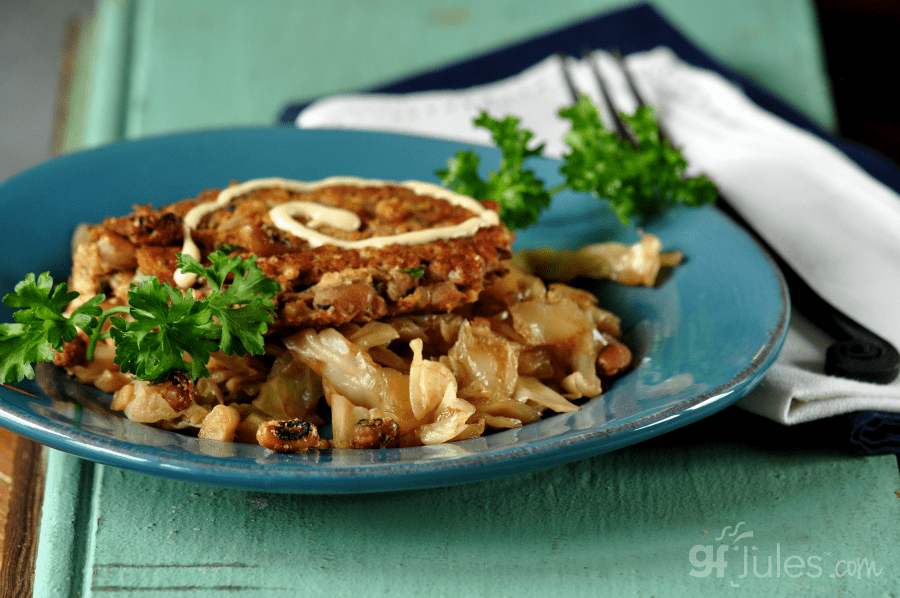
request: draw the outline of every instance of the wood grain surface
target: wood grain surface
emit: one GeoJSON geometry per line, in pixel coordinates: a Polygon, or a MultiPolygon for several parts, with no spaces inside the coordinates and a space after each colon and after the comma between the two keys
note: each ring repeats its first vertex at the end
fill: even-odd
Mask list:
{"type": "Polygon", "coordinates": [[[34,563],[37,547],[37,534],[39,526],[44,477],[42,447],[30,440],[24,438],[0,428],[0,597],[31,597],[34,577],[34,563]]]}
{"type": "Polygon", "coordinates": [[[4,429],[0,429],[0,546],[3,545],[4,532],[7,519],[9,498],[12,482],[13,464],[17,437],[10,432],[4,429]]]}

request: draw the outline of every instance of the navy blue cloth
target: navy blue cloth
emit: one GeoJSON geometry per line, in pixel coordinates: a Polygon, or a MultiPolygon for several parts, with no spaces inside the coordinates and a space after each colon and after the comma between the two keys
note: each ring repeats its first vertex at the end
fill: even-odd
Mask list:
{"type": "MultiPolygon", "coordinates": [[[[557,52],[578,56],[587,49],[618,50],[625,54],[667,46],[685,62],[714,71],[736,84],[759,106],[816,135],[837,147],[875,178],[900,194],[900,170],[890,161],[871,150],[835,136],[778,97],[738,74],[709,55],[676,28],[650,4],[638,4],[619,10],[605,13],[515,44],[413,76],[361,91],[398,94],[434,90],[453,90],[491,83],[517,74],[557,52]]],[[[849,446],[867,453],[900,453],[900,414],[876,412],[862,412],[849,415],[849,446]]],[[[313,99],[286,106],[279,118],[281,125],[293,125],[298,115],[313,99]]]]}
{"type": "Polygon", "coordinates": [[[900,414],[875,411],[863,411],[849,414],[847,418],[849,426],[849,441],[851,446],[863,453],[872,455],[883,454],[900,453],[900,414]]]}

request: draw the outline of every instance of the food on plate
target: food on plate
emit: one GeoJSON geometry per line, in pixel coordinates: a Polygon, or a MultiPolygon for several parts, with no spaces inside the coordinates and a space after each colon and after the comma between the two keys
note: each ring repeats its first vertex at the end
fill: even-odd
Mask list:
{"type": "Polygon", "coordinates": [[[639,231],[640,241],[631,245],[612,241],[585,245],[576,250],[559,250],[547,247],[522,250],[514,255],[512,263],[517,267],[546,281],[568,282],[580,277],[609,280],[631,286],[653,286],[657,284],[661,270],[678,266],[684,258],[680,251],[663,252],[661,242],[656,236],[639,231]]]}
{"type": "Polygon", "coordinates": [[[204,292],[196,283],[197,274],[181,273],[175,266],[178,253],[196,258],[220,248],[245,257],[255,256],[262,274],[279,282],[278,313],[274,328],[320,327],[412,313],[448,311],[475,300],[487,281],[504,269],[503,261],[509,257],[513,233],[499,224],[496,213],[474,200],[431,185],[419,183],[383,185],[347,178],[332,178],[315,184],[279,179],[258,179],[220,191],[208,191],[193,199],[157,210],[142,206],[129,216],[109,219],[88,231],[89,239],[75,250],[71,288],[86,298],[102,291],[124,302],[135,270],[180,288],[204,292]]]}
{"type": "Polygon", "coordinates": [[[545,282],[511,265],[513,233],[500,223],[495,202],[475,200],[427,183],[398,183],[341,177],[310,183],[280,179],[258,179],[216,190],[162,208],[136,207],[132,214],[81,228],[74,239],[73,269],[69,284],[54,285],[47,274],[25,280],[3,301],[19,309],[15,324],[3,325],[1,339],[17,356],[0,371],[7,381],[30,374],[25,363],[51,359],[77,379],[113,394],[111,406],[132,420],[213,440],[257,443],[279,453],[324,448],[375,448],[437,444],[531,423],[547,413],[577,411],[579,401],[601,394],[608,380],[630,367],[631,353],[621,341],[619,318],[600,307],[592,294],[565,284],[545,282]]]}
{"type": "Polygon", "coordinates": [[[49,274],[29,275],[2,301],[16,310],[13,324],[0,324],[0,382],[34,378],[33,363],[52,361],[80,381],[114,394],[110,407],[137,421],[220,441],[255,442],[275,452],[298,452],[329,447],[359,449],[438,444],[535,422],[546,413],[576,411],[580,401],[601,394],[607,381],[629,368],[632,354],[622,342],[618,317],[600,307],[592,294],[564,284],[583,275],[633,285],[654,285],[661,270],[679,264],[682,255],[662,252],[659,239],[643,232],[637,244],[600,243],[569,252],[543,248],[512,254],[513,230],[534,224],[555,193],[567,188],[606,200],[624,224],[633,217],[648,218],[675,204],[699,205],[716,200],[715,186],[704,176],[688,177],[682,154],[663,139],[649,107],[623,118],[633,130],[631,142],[604,128],[596,105],[584,96],[558,114],[572,122],[560,170],[564,181],[549,189],[524,163],[541,155],[544,146],[528,147],[534,136],[511,115],[499,121],[482,112],[473,123],[490,131],[501,152],[500,169],[481,178],[478,154],[461,150],[438,175],[445,187],[412,181],[402,183],[338,177],[310,183],[269,177],[238,183],[163,207],[137,206],[131,214],[80,227],[73,238],[73,267],[69,283],[54,284],[49,274]]]}

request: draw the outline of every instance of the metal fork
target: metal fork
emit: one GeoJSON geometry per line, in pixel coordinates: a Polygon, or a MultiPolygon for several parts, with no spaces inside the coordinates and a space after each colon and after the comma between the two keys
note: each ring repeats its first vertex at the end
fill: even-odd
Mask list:
{"type": "MultiPolygon", "coordinates": [[[[722,211],[748,231],[769,254],[777,264],[784,276],[795,308],[835,340],[827,349],[824,367],[825,374],[881,384],[891,383],[900,373],[900,354],[892,344],[866,328],[830,304],[810,287],[802,278],[728,203],[720,194],[717,205],[722,211]]],[[[613,116],[612,130],[623,139],[628,139],[636,148],[638,143],[621,116],[622,112],[617,106],[609,90],[609,86],[600,69],[596,51],[584,53],[584,58],[590,66],[605,106],[613,116]]],[[[613,56],[637,105],[642,107],[646,103],[623,56],[617,51],[612,51],[613,56]]],[[[570,71],[568,63],[569,57],[560,54],[559,61],[573,101],[577,101],[580,95],[570,71]]],[[[660,136],[667,144],[672,141],[660,125],[660,136]]]]}

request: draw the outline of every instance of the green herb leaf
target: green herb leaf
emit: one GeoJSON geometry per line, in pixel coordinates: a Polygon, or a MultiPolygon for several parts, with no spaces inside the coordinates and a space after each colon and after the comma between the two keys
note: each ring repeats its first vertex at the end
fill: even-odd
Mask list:
{"type": "Polygon", "coordinates": [[[120,316],[109,318],[114,327],[110,331],[116,345],[115,363],[119,364],[121,369],[132,373],[139,379],[158,383],[177,371],[188,372],[194,379],[208,375],[207,365],[211,353],[219,347],[215,341],[219,333],[219,327],[212,319],[212,313],[204,302],[195,300],[191,293],[184,293],[151,277],[132,287],[128,294],[132,322],[120,316]],[[185,353],[189,354],[190,360],[184,358],[185,353]]]}
{"type": "Polygon", "coordinates": [[[425,273],[425,267],[421,266],[416,267],[401,268],[401,271],[405,273],[413,279],[415,280],[421,278],[425,273]]]}
{"type": "Polygon", "coordinates": [[[458,193],[481,199],[493,199],[500,204],[500,220],[511,229],[524,228],[535,223],[540,212],[550,205],[551,194],[545,189],[543,181],[537,178],[533,170],[524,168],[525,159],[540,156],[544,147],[543,143],[533,148],[528,147],[533,138],[533,133],[519,126],[520,120],[512,116],[497,120],[489,116],[486,111],[481,111],[480,116],[473,121],[475,125],[488,129],[502,153],[499,171],[490,173],[486,181],[482,180],[478,173],[480,158],[472,151],[460,152],[448,162],[447,169],[437,172],[443,183],[458,193]]]}
{"type": "Polygon", "coordinates": [[[264,335],[270,322],[274,322],[272,301],[280,289],[280,285],[276,281],[266,277],[258,266],[256,256],[246,259],[218,252],[209,255],[211,266],[206,268],[190,256],[180,255],[179,266],[184,272],[190,272],[206,277],[214,291],[205,301],[209,310],[221,326],[219,349],[228,354],[262,354],[264,350],[264,335]],[[230,285],[224,289],[224,283],[230,279],[230,285]]]}
{"type": "Polygon", "coordinates": [[[632,217],[650,218],[677,203],[696,205],[713,202],[716,198],[716,188],[707,177],[687,178],[685,172],[688,165],[680,152],[661,138],[652,108],[643,105],[633,115],[621,114],[633,134],[638,146],[619,138],[603,126],[596,105],[583,94],[575,105],[560,110],[558,115],[571,121],[572,125],[564,140],[571,150],[564,158],[564,164],[560,170],[567,180],[567,185],[575,191],[588,192],[608,201],[622,222],[627,224],[632,217]]]}
{"type": "Polygon", "coordinates": [[[3,301],[7,306],[18,309],[13,315],[15,323],[0,324],[0,380],[6,383],[34,377],[33,363],[53,360],[53,349],[62,350],[64,343],[73,340],[80,329],[89,336],[88,354],[97,340],[111,336],[116,344],[115,362],[123,371],[133,373],[138,379],[159,382],[178,372],[186,372],[196,379],[208,375],[207,365],[212,352],[221,350],[229,354],[261,354],[264,350],[264,335],[273,319],[273,300],[280,288],[278,282],[266,277],[253,258],[230,257],[221,251],[209,255],[211,266],[205,267],[189,256],[179,256],[179,265],[185,272],[193,272],[206,278],[214,291],[201,301],[152,277],[147,277],[129,291],[129,306],[117,306],[103,312],[99,304],[106,299],[102,294],[93,297],[66,316],[64,312],[79,293],[70,292],[64,283],[53,289],[53,280],[47,272],[37,277],[30,273],[3,301]],[[112,325],[109,333],[101,333],[101,325],[108,317],[112,325]],[[129,317],[116,316],[124,311],[129,317]]]}
{"type": "Polygon", "coordinates": [[[566,188],[579,192],[587,192],[608,201],[622,222],[627,224],[632,217],[649,218],[678,203],[695,206],[715,201],[717,193],[714,184],[705,175],[689,179],[685,174],[687,165],[679,150],[662,140],[652,109],[648,107],[639,108],[634,115],[623,115],[637,142],[637,147],[604,127],[597,107],[585,94],[575,104],[559,111],[559,116],[572,122],[572,127],[563,139],[570,149],[559,172],[566,178],[564,183],[548,191],[533,171],[524,167],[525,160],[541,155],[544,145],[528,149],[534,133],[520,127],[520,120],[512,116],[497,120],[482,111],[473,123],[490,131],[502,154],[500,168],[483,180],[479,173],[480,159],[473,151],[462,151],[448,161],[447,168],[436,172],[443,184],[457,192],[480,199],[492,199],[500,203],[500,219],[511,229],[524,228],[536,222],[540,213],[549,206],[552,195],[566,188]]]}
{"type": "Polygon", "coordinates": [[[217,250],[227,253],[231,253],[237,251],[243,250],[243,247],[235,244],[227,243],[222,243],[218,245],[217,250]]]}
{"type": "Polygon", "coordinates": [[[52,276],[46,272],[37,277],[30,273],[23,281],[16,285],[14,292],[6,295],[3,299],[4,305],[19,310],[13,313],[15,324],[0,324],[0,379],[5,383],[15,382],[25,378],[34,379],[33,364],[53,360],[53,349],[61,350],[63,343],[75,339],[79,328],[88,331],[92,329],[101,310],[98,304],[105,299],[102,295],[96,296],[75,309],[69,318],[63,315],[65,308],[79,293],[69,291],[66,283],[61,283],[54,288],[52,276]]]}

